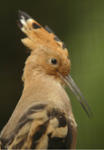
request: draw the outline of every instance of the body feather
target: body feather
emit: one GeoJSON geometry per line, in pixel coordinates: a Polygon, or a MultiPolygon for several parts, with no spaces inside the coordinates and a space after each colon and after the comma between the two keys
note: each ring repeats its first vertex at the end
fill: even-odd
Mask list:
{"type": "Polygon", "coordinates": [[[24,71],[23,75],[24,87],[21,98],[20,99],[10,119],[1,132],[0,137],[0,145],[1,149],[71,149],[76,147],[77,126],[73,114],[69,98],[66,93],[64,87],[65,83],[61,77],[65,78],[69,74],[70,70],[70,61],[68,57],[68,52],[61,41],[58,38],[49,28],[44,28],[38,23],[25,13],[20,11],[19,14],[19,25],[20,29],[28,36],[21,41],[31,50],[31,54],[27,59],[25,63],[24,71]]]}

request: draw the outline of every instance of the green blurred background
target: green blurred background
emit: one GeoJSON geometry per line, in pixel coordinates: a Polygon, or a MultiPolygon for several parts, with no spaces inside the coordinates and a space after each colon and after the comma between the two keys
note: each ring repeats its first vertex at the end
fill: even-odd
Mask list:
{"type": "Polygon", "coordinates": [[[66,44],[70,54],[72,65],[71,74],[75,81],[76,81],[91,107],[94,114],[93,118],[89,119],[80,106],[73,95],[69,93],[71,100],[76,120],[78,124],[78,135],[77,148],[90,148],[95,149],[99,148],[104,148],[104,97],[103,99],[104,93],[104,44],[104,0],[49,0],[11,0],[5,0],[0,2],[0,59],[0,116],[0,131],[9,118],[20,97],[23,88],[23,84],[21,80],[25,59],[27,58],[28,54],[25,47],[21,44],[20,40],[23,35],[20,31],[16,24],[17,18],[17,13],[19,9],[27,12],[37,20],[43,25],[48,25],[66,44]]]}

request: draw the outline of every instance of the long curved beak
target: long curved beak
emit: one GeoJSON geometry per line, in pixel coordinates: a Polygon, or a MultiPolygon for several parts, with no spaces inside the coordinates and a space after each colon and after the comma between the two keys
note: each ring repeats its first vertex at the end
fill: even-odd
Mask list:
{"type": "Polygon", "coordinates": [[[88,104],[80,90],[77,86],[76,84],[70,75],[69,75],[65,77],[62,77],[61,75],[62,80],[63,79],[65,83],[76,97],[79,102],[86,113],[87,113],[88,117],[91,117],[92,116],[92,112],[88,104]]]}

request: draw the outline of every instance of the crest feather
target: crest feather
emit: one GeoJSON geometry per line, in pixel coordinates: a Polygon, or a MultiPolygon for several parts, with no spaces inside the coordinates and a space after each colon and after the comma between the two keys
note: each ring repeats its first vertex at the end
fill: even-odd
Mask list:
{"type": "Polygon", "coordinates": [[[50,48],[56,51],[56,50],[60,51],[64,50],[63,53],[66,53],[64,54],[68,55],[67,49],[64,47],[63,46],[63,42],[61,40],[57,40],[58,38],[56,39],[57,36],[55,35],[49,27],[45,26],[45,28],[40,25],[36,20],[32,19],[33,18],[29,16],[29,15],[22,11],[19,11],[19,20],[18,25],[22,31],[23,32],[27,35],[27,37],[23,39],[22,40],[23,44],[29,48],[29,49],[33,50],[37,47],[40,47],[41,44],[42,46],[50,48]]]}

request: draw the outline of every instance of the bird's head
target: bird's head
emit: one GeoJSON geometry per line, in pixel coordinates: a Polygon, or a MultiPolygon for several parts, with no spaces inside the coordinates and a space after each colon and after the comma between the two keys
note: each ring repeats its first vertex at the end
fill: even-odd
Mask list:
{"type": "Polygon", "coordinates": [[[63,43],[52,31],[48,26],[43,27],[37,22],[29,16],[29,15],[22,11],[19,11],[19,18],[18,25],[23,32],[28,36],[22,39],[23,44],[31,50],[31,53],[26,62],[26,66],[28,63],[27,76],[29,76],[35,70],[42,71],[46,74],[47,74],[56,78],[63,83],[65,83],[71,90],[76,96],[82,106],[89,116],[90,114],[90,109],[83,96],[79,89],[69,74],[70,74],[71,63],[69,57],[67,48],[65,47],[63,43]]]}

